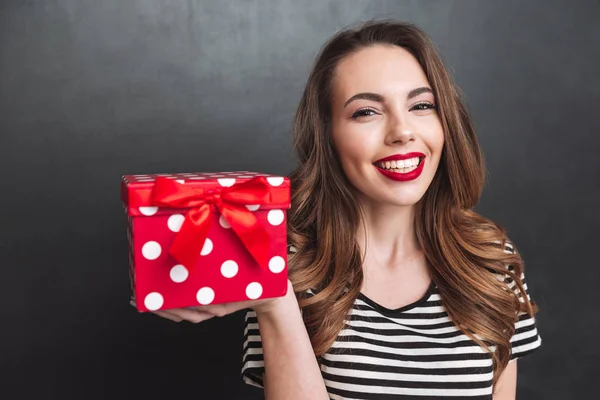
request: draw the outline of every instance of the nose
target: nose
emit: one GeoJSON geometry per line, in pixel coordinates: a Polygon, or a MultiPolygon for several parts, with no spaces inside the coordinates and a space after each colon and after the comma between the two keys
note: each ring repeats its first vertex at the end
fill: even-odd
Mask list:
{"type": "Polygon", "coordinates": [[[405,144],[415,140],[414,128],[407,120],[403,115],[397,115],[389,119],[390,123],[388,129],[388,133],[386,137],[386,144],[392,145],[397,144],[405,144]]]}

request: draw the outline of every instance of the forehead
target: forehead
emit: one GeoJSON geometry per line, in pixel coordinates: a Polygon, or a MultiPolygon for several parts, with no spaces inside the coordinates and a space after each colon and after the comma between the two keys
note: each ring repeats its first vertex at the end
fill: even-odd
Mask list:
{"type": "Polygon", "coordinates": [[[430,86],[425,73],[416,59],[410,52],[399,46],[387,45],[374,45],[358,51],[344,58],[337,66],[332,84],[333,86],[334,97],[346,98],[360,92],[374,92],[391,95],[395,94],[402,95],[418,86],[430,86]]]}

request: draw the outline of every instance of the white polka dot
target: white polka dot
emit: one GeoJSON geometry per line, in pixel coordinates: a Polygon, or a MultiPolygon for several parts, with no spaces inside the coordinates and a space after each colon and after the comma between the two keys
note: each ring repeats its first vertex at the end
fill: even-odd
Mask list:
{"type": "Polygon", "coordinates": [[[236,179],[234,178],[221,178],[217,180],[220,185],[224,187],[230,187],[234,185],[236,181],[236,179]]]}
{"type": "Polygon", "coordinates": [[[246,288],[246,296],[250,299],[255,300],[253,299],[258,299],[262,294],[263,289],[259,282],[251,282],[246,288]]]}
{"type": "Polygon", "coordinates": [[[285,260],[280,256],[274,256],[269,262],[269,268],[271,272],[275,273],[279,273],[283,271],[285,267],[285,260]]]}
{"type": "Polygon", "coordinates": [[[147,309],[151,311],[155,311],[159,309],[163,306],[164,302],[163,296],[160,293],[156,292],[152,292],[147,295],[144,300],[144,304],[147,309]]]}
{"type": "Polygon", "coordinates": [[[145,243],[142,248],[142,253],[145,258],[149,260],[154,260],[158,258],[160,256],[161,252],[161,248],[160,244],[154,241],[150,241],[146,243],[145,243]]]}
{"type": "Polygon", "coordinates": [[[214,290],[209,287],[203,287],[197,292],[197,296],[196,297],[198,302],[202,305],[206,305],[211,303],[214,299],[215,295],[214,290]]]}
{"type": "Polygon", "coordinates": [[[200,254],[203,256],[210,254],[213,249],[213,242],[208,238],[206,238],[202,249],[200,254]]]}
{"type": "Polygon", "coordinates": [[[185,182],[185,180],[181,179],[177,179],[176,182],[182,184],[186,183],[185,182]]]}
{"type": "Polygon", "coordinates": [[[179,264],[171,268],[170,273],[170,277],[173,282],[179,283],[183,282],[187,279],[189,274],[187,269],[183,265],[179,264]]]}
{"type": "Polygon", "coordinates": [[[173,232],[179,232],[183,223],[185,218],[183,215],[179,214],[174,214],[169,217],[167,224],[168,224],[168,228],[173,232]]]}
{"type": "Polygon", "coordinates": [[[282,210],[277,209],[273,209],[268,212],[267,218],[270,224],[274,226],[278,226],[279,225],[283,222],[284,218],[284,214],[282,210]]]}
{"type": "Polygon", "coordinates": [[[229,260],[224,262],[221,266],[221,274],[226,278],[231,278],[237,275],[238,271],[238,265],[235,261],[231,260],[229,260]]]}
{"type": "Polygon", "coordinates": [[[158,207],[150,206],[146,206],[142,207],[139,207],[139,212],[146,216],[151,216],[155,214],[158,210],[158,207]]]}
{"type": "Polygon", "coordinates": [[[275,186],[279,186],[284,182],[284,178],[282,177],[268,177],[267,180],[270,185],[275,186]]]}
{"type": "Polygon", "coordinates": [[[255,211],[259,209],[260,207],[260,205],[246,205],[246,208],[250,211],[255,211]]]}
{"type": "Polygon", "coordinates": [[[219,222],[222,227],[226,229],[232,228],[231,227],[231,226],[222,214],[219,219],[219,222]]]}

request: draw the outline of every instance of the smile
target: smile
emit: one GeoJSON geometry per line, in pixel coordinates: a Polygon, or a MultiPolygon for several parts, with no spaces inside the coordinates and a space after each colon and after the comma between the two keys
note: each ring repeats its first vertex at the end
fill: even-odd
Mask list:
{"type": "Polygon", "coordinates": [[[372,163],[381,174],[390,179],[397,181],[406,181],[413,180],[419,177],[423,170],[426,156],[422,153],[412,152],[414,153],[398,154],[387,157],[372,163]]]}
{"type": "Polygon", "coordinates": [[[395,172],[399,172],[404,173],[409,172],[417,168],[421,161],[421,157],[415,157],[410,159],[402,160],[396,160],[380,162],[375,165],[381,168],[395,172]]]}

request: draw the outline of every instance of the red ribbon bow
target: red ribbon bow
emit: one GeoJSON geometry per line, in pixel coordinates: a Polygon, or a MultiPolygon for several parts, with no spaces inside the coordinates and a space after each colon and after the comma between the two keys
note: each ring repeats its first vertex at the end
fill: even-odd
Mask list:
{"type": "Polygon", "coordinates": [[[188,186],[178,183],[174,180],[158,176],[151,194],[151,202],[156,206],[175,208],[190,208],[186,214],[180,230],[169,248],[169,252],[178,262],[191,269],[197,262],[211,226],[211,205],[215,206],[241,240],[252,256],[262,268],[268,268],[269,235],[263,226],[258,221],[254,213],[248,210],[245,205],[268,204],[273,202],[268,181],[263,177],[256,177],[247,181],[228,187],[206,189],[188,186]]]}

